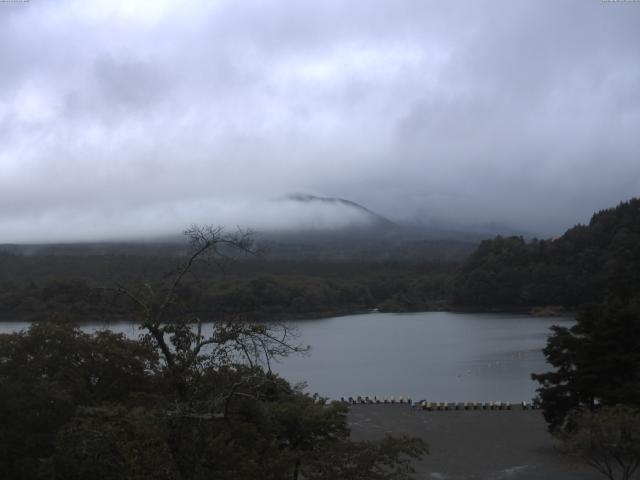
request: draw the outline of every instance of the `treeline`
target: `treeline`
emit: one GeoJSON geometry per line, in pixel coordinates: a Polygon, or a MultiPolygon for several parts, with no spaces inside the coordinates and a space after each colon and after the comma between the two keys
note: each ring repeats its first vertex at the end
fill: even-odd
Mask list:
{"type": "MultiPolygon", "coordinates": [[[[213,266],[197,266],[178,291],[179,303],[173,308],[208,319],[225,318],[239,315],[252,320],[268,320],[322,316],[360,312],[377,308],[383,311],[403,312],[446,308],[450,304],[453,281],[458,264],[433,262],[412,263],[408,262],[324,262],[316,261],[294,262],[261,259],[235,262],[224,272],[213,266]]],[[[83,320],[107,317],[126,317],[132,308],[132,299],[118,293],[118,287],[145,284],[152,285],[162,281],[166,274],[174,270],[179,257],[102,256],[70,257],[51,255],[25,256],[7,253],[0,255],[0,314],[2,318],[18,318],[62,316],[83,320]]]]}
{"type": "MultiPolygon", "coordinates": [[[[525,241],[522,237],[500,237],[483,241],[465,261],[419,261],[413,260],[379,261],[299,259],[295,260],[250,257],[231,263],[223,270],[211,265],[198,265],[182,285],[179,293],[181,313],[192,313],[208,320],[240,315],[251,320],[269,320],[337,315],[372,310],[398,312],[453,309],[524,310],[552,306],[572,310],[583,304],[601,302],[607,291],[615,291],[618,296],[628,299],[640,286],[640,200],[633,199],[616,207],[596,213],[587,225],[577,225],[557,239],[525,241]]],[[[152,250],[154,254],[144,254],[134,250],[123,253],[108,249],[101,253],[71,254],[63,250],[42,250],[32,254],[0,252],[0,318],[12,319],[39,316],[71,315],[80,320],[113,316],[126,316],[132,307],[132,298],[116,294],[119,286],[154,285],[171,273],[183,258],[174,250],[152,250]]]]}
{"type": "Polygon", "coordinates": [[[571,309],[580,305],[602,301],[607,292],[615,292],[618,297],[629,298],[640,286],[640,199],[633,199],[617,206],[594,214],[588,225],[576,225],[558,239],[525,241],[522,237],[500,237],[482,242],[478,248],[464,263],[455,279],[452,296],[454,306],[459,307],[497,309],[508,309],[555,305],[571,309]]]}

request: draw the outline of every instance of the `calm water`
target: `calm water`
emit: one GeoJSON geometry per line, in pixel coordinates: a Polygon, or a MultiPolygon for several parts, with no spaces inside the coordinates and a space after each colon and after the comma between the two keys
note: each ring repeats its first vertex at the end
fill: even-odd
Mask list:
{"type": "MultiPolygon", "coordinates": [[[[299,329],[301,343],[312,346],[311,354],[287,358],[274,365],[274,369],[293,382],[307,381],[309,391],[330,397],[365,395],[402,395],[434,401],[529,401],[535,394],[536,383],[530,380],[531,372],[543,372],[549,369],[541,352],[552,324],[571,325],[573,320],[565,318],[532,317],[496,314],[460,314],[441,312],[404,314],[375,313],[314,320],[289,322],[299,329]]],[[[26,322],[0,323],[0,332],[15,331],[29,326],[26,322]]],[[[138,335],[136,326],[117,324],[109,327],[133,337],[138,335]]],[[[105,327],[97,324],[84,327],[90,331],[105,327]]]]}

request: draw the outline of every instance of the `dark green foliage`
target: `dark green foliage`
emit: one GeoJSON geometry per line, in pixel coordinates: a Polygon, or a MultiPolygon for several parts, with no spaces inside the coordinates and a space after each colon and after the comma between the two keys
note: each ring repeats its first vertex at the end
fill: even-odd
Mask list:
{"type": "MultiPolygon", "coordinates": [[[[259,320],[325,316],[366,311],[377,307],[385,311],[413,311],[445,308],[450,302],[453,274],[456,264],[424,263],[387,263],[254,261],[236,262],[225,274],[198,265],[175,292],[181,301],[173,307],[182,309],[181,313],[192,313],[208,319],[222,318],[242,314],[244,318],[259,320]]],[[[175,258],[131,257],[129,265],[119,256],[84,257],[84,264],[94,269],[79,269],[76,257],[67,257],[71,266],[67,271],[58,257],[40,256],[27,257],[0,254],[0,318],[12,319],[37,316],[50,319],[53,314],[78,320],[129,317],[134,305],[130,298],[116,294],[113,288],[115,283],[132,288],[141,283],[160,286],[166,276],[159,271],[158,264],[168,270],[175,258]],[[133,268],[140,268],[144,275],[135,274],[133,268]]]]}
{"type": "Polygon", "coordinates": [[[54,454],[50,460],[49,473],[54,478],[69,480],[82,480],[87,478],[117,480],[123,478],[140,479],[151,478],[163,480],[177,478],[178,474],[172,461],[171,452],[167,447],[168,441],[168,431],[153,413],[141,408],[127,409],[120,407],[110,407],[92,408],[80,407],[75,416],[57,432],[54,454]]]}
{"type": "Polygon", "coordinates": [[[620,404],[640,407],[640,303],[638,298],[630,301],[612,297],[604,305],[584,308],[578,316],[576,325],[570,328],[554,327],[544,352],[550,364],[556,368],[553,372],[532,375],[540,384],[539,399],[551,431],[570,430],[574,427],[574,416],[582,410],[590,410],[602,405],[614,406],[620,404]]]}
{"type": "Polygon", "coordinates": [[[640,466],[640,410],[617,405],[617,407],[604,407],[594,411],[583,411],[575,419],[576,427],[571,433],[561,436],[566,452],[579,458],[602,474],[610,480],[631,480],[640,466]]]}
{"type": "Polygon", "coordinates": [[[33,325],[28,332],[0,336],[0,426],[0,463],[4,472],[12,472],[11,478],[34,478],[42,459],[51,455],[56,432],[75,415],[77,405],[97,405],[107,402],[129,402],[133,393],[146,394],[154,390],[152,374],[157,366],[157,355],[143,345],[109,332],[102,332],[90,336],[67,324],[48,322],[33,325]]]}
{"type": "MultiPolygon", "coordinates": [[[[346,421],[347,405],[312,398],[261,367],[226,361],[221,353],[229,345],[241,340],[246,331],[233,330],[217,337],[217,342],[209,353],[197,356],[195,361],[180,361],[181,368],[170,368],[149,342],[128,340],[109,331],[89,335],[66,323],[35,324],[29,331],[0,336],[0,468],[4,479],[136,479],[267,479],[298,478],[334,479],[369,478],[408,478],[411,471],[408,460],[426,453],[426,446],[419,440],[389,439],[381,443],[351,442],[346,421]],[[183,389],[176,388],[176,374],[182,375],[183,389]]],[[[193,351],[194,344],[171,340],[174,347],[193,351]]],[[[185,336],[185,331],[176,328],[176,337],[185,336]]]]}
{"type": "Polygon", "coordinates": [[[577,226],[567,231],[562,237],[551,240],[534,240],[527,243],[520,237],[498,238],[491,240],[483,241],[475,252],[465,262],[456,278],[453,294],[453,304],[462,307],[475,307],[495,309],[527,309],[535,306],[558,305],[570,308],[591,302],[597,302],[603,299],[607,291],[615,291],[617,295],[627,299],[640,289],[640,199],[633,199],[614,208],[595,213],[588,226],[577,226]]]}

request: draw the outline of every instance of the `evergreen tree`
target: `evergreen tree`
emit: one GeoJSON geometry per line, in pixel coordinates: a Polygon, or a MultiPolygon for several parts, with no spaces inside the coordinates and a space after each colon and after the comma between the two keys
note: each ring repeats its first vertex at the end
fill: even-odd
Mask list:
{"type": "Polygon", "coordinates": [[[569,328],[553,326],[553,334],[548,341],[544,353],[549,363],[555,367],[555,371],[531,376],[541,384],[538,398],[551,431],[571,430],[574,426],[575,415],[584,410],[592,410],[602,406],[626,405],[640,407],[640,302],[638,297],[629,300],[611,295],[603,305],[585,307],[579,314],[575,325],[569,328]]]}

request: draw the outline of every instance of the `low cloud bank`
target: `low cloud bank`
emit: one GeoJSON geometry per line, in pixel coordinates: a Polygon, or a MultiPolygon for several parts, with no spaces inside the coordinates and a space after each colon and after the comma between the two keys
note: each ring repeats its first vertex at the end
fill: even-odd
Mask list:
{"type": "Polygon", "coordinates": [[[351,227],[366,227],[374,224],[375,218],[364,211],[344,203],[315,201],[303,202],[286,198],[264,199],[228,201],[205,200],[177,203],[173,202],[162,205],[155,204],[127,210],[109,210],[80,214],[74,209],[60,209],[42,216],[20,217],[10,220],[0,221],[0,243],[44,243],[113,240],[144,240],[156,238],[175,237],[193,224],[222,226],[231,231],[237,228],[262,231],[323,230],[341,229],[351,227]]]}

